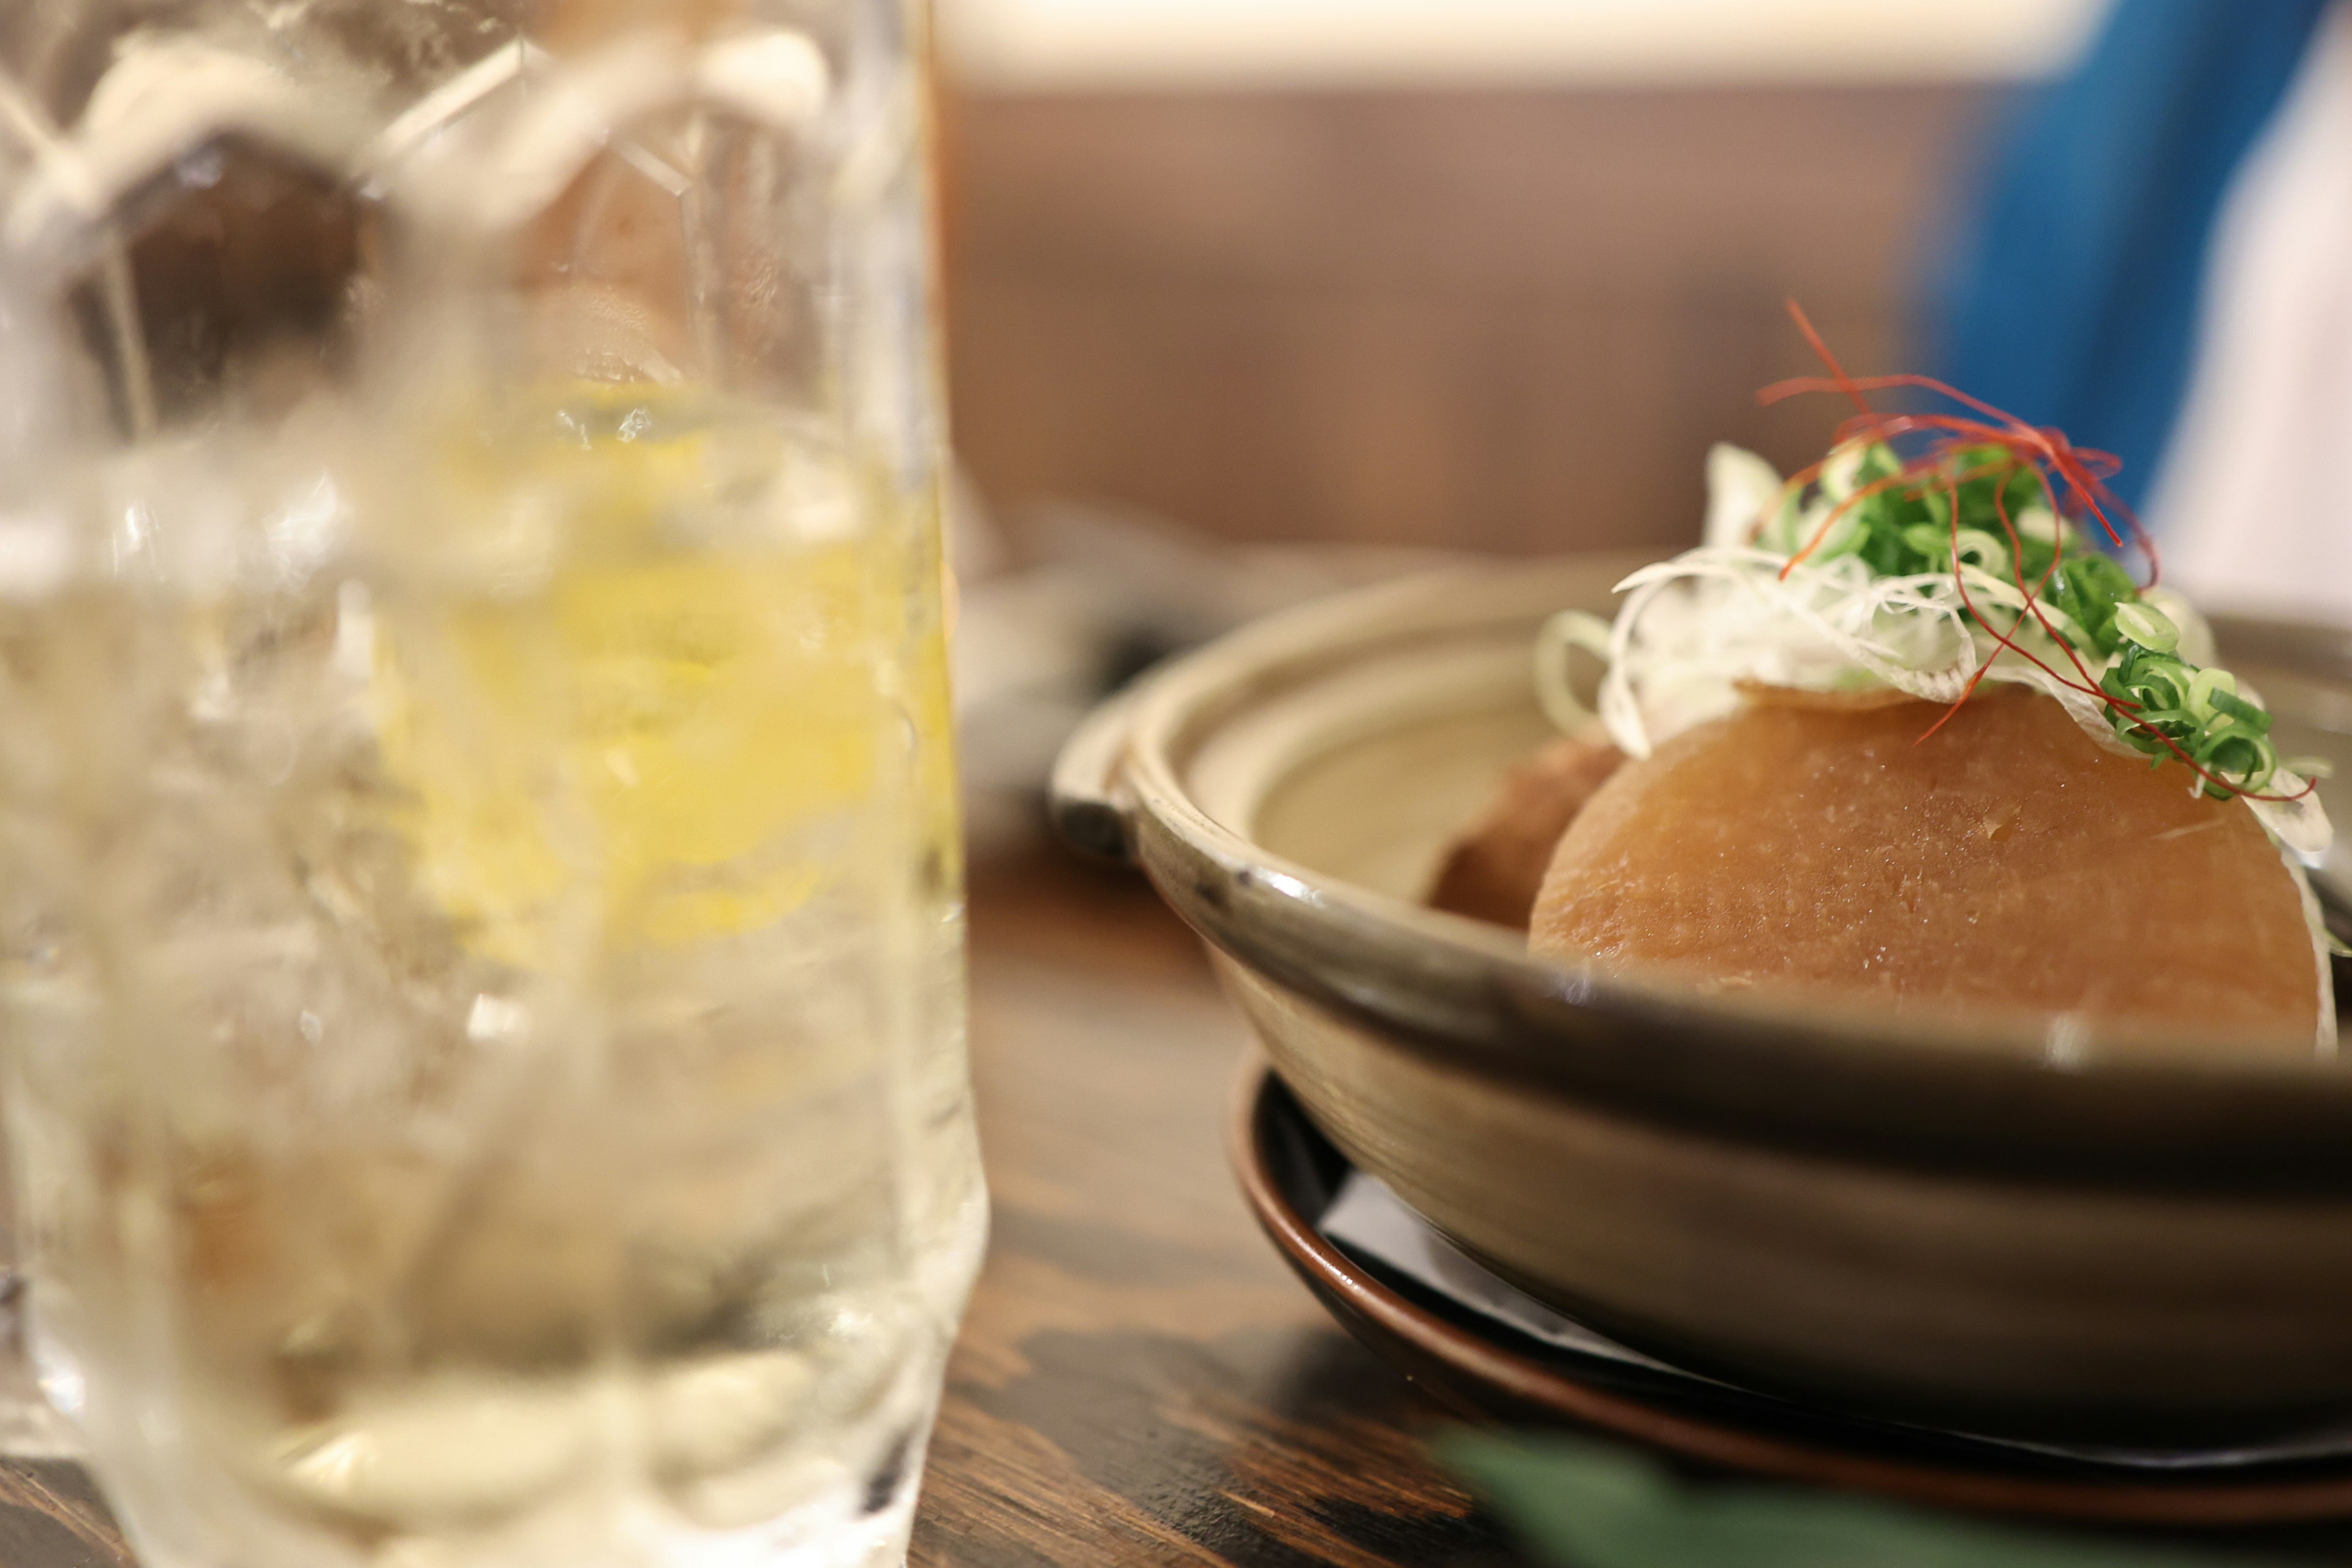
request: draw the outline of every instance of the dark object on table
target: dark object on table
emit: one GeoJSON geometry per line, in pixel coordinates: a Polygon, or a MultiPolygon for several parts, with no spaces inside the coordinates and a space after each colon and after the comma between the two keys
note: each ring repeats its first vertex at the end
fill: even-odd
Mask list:
{"type": "Polygon", "coordinates": [[[1958,1435],[1845,1415],[1691,1377],[1547,1345],[1327,1237],[1318,1227],[1353,1167],[1311,1121],[1279,1079],[1255,1060],[1244,1065],[1229,1131],[1229,1152],[1245,1198],[1262,1227],[1301,1279],[1354,1335],[1447,1405],[1469,1416],[1523,1426],[1574,1426],[1611,1431],[1715,1466],[1954,1507],[2114,1522],[2182,1525],[2250,1525],[2352,1516],[2352,1456],[2231,1465],[2185,1466],[2153,1476],[2147,1467],[2098,1463],[1958,1435]]]}

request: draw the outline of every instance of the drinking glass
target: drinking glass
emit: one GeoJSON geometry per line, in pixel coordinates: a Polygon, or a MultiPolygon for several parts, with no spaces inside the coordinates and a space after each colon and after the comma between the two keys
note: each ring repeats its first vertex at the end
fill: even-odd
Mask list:
{"type": "Polygon", "coordinates": [[[936,499],[942,434],[930,303],[923,15],[906,0],[56,0],[0,16],[0,942],[7,1126],[37,1365],[150,1568],[648,1568],[901,1562],[947,1347],[978,1264],[985,1222],[963,1049],[961,905],[936,499]]]}

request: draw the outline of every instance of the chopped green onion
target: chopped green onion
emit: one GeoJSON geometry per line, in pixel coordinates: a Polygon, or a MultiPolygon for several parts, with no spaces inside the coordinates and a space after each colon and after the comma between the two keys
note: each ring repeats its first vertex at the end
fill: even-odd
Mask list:
{"type": "Polygon", "coordinates": [[[2157,653],[2170,653],[2179,646],[2179,631],[2168,616],[2151,607],[2137,603],[2122,603],[2116,607],[2115,624],[2118,631],[2135,644],[2157,653]]]}
{"type": "Polygon", "coordinates": [[[2235,692],[2235,678],[2230,671],[2215,668],[2207,668],[2198,672],[2190,685],[2188,706],[2201,717],[2213,711],[2215,693],[2221,691],[2235,692]]]}
{"type": "MultiPolygon", "coordinates": [[[[1965,599],[1963,616],[2021,652],[2054,639],[2087,668],[2116,737],[2156,764],[2184,757],[2206,774],[2201,789],[2218,795],[2257,793],[2281,771],[2267,710],[2225,670],[2200,667],[2183,657],[2183,626],[2147,596],[2120,562],[2094,549],[2073,521],[2058,514],[2044,480],[2001,445],[1954,447],[1906,474],[1902,458],[1882,440],[1860,438],[1833,450],[1813,486],[1792,490],[1762,538],[1815,563],[1851,557],[1882,578],[1951,574],[1965,599]]],[[[2044,665],[2065,680],[2063,658],[2044,665]]]]}
{"type": "Polygon", "coordinates": [[[1931,523],[1916,523],[1903,529],[1901,536],[1905,543],[1919,554],[1930,558],[1949,558],[1949,536],[1947,531],[1931,523]]]}
{"type": "Polygon", "coordinates": [[[2210,701],[2214,710],[2250,726],[2259,732],[2267,732],[2272,723],[2271,715],[2264,710],[2226,688],[2218,688],[2212,692],[2210,701]]]}

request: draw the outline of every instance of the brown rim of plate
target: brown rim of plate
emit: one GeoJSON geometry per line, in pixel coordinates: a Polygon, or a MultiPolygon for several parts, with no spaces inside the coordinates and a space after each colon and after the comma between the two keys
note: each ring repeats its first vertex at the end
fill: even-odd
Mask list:
{"type": "MultiPolygon", "coordinates": [[[[2010,1474],[1878,1456],[1672,1411],[1585,1384],[1420,1309],[1346,1256],[1299,1213],[1272,1172],[1262,1135],[1271,1118],[1276,1074],[1252,1051],[1238,1075],[1229,1113],[1228,1151],[1238,1184],[1255,1219],[1292,1268],[1349,1331],[1386,1362],[1436,1369],[1511,1405],[1639,1441],[1684,1458],[1730,1469],[1950,1508],[2106,1523],[2223,1528],[2315,1521],[2352,1516],[2352,1468],[2305,1479],[2151,1484],[2010,1474]]],[[[1423,1384],[1428,1393],[1456,1411],[1477,1408],[1481,1400],[1423,1384]]]]}

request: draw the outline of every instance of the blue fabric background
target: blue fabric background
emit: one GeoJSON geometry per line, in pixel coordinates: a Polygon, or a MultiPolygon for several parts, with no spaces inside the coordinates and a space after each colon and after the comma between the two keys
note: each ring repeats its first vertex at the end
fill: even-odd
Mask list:
{"type": "Polygon", "coordinates": [[[2035,424],[2061,426],[2075,443],[2116,452],[2126,465],[2112,486],[2128,505],[2139,505],[2174,425],[2192,365],[2206,256],[2215,215],[2234,173],[2284,96],[2328,0],[2120,0],[2072,74],[2021,95],[2011,110],[1972,223],[1953,253],[1933,321],[1932,358],[1941,377],[2035,424]]]}

